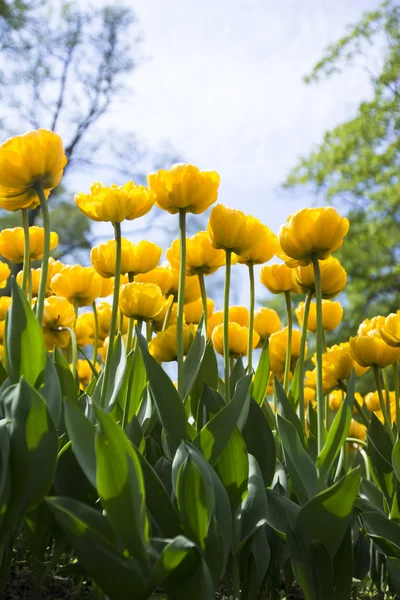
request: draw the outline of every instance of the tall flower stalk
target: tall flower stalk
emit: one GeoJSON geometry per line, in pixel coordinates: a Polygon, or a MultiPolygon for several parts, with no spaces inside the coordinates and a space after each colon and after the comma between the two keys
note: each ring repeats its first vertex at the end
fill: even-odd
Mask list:
{"type": "Polygon", "coordinates": [[[291,360],[292,338],[293,321],[292,317],[292,313],[291,296],[290,291],[285,291],[285,296],[287,316],[287,329],[288,333],[287,342],[286,354],[284,376],[284,389],[286,394],[288,391],[289,384],[290,366],[291,360]]]}
{"type": "Polygon", "coordinates": [[[22,288],[25,294],[29,297],[29,286],[28,282],[30,273],[30,234],[29,230],[28,209],[22,209],[22,221],[24,233],[24,248],[23,271],[23,275],[22,288]]]}
{"type": "Polygon", "coordinates": [[[178,391],[182,398],[183,397],[184,389],[184,382],[183,378],[184,372],[184,352],[183,335],[184,313],[184,297],[185,289],[186,267],[186,209],[180,207],[179,212],[180,246],[180,263],[179,276],[178,295],[177,318],[177,355],[178,377],[178,391]]]}
{"type": "Polygon", "coordinates": [[[203,310],[203,319],[206,333],[207,331],[207,296],[205,284],[204,273],[202,272],[198,272],[198,278],[200,287],[202,304],[203,310]]]}
{"type": "Polygon", "coordinates": [[[105,403],[111,368],[111,358],[113,347],[114,338],[117,322],[119,296],[121,265],[121,228],[120,223],[113,223],[116,243],[116,260],[115,269],[114,288],[112,309],[109,336],[109,343],[107,349],[103,382],[101,392],[101,406],[104,407],[105,403]]]}
{"type": "Polygon", "coordinates": [[[229,299],[230,289],[231,267],[231,263],[232,251],[227,249],[226,252],[226,269],[225,273],[224,296],[223,323],[223,339],[224,361],[224,370],[225,392],[225,400],[227,404],[230,400],[230,371],[229,348],[229,299]]]}
{"type": "Polygon", "coordinates": [[[395,395],[395,405],[396,423],[398,436],[400,432],[400,405],[399,382],[399,376],[398,361],[395,361],[392,366],[393,370],[394,389],[395,395]]]}
{"type": "Polygon", "coordinates": [[[250,299],[249,315],[249,319],[248,344],[248,372],[251,373],[252,369],[253,341],[254,318],[255,300],[255,293],[254,270],[254,263],[248,263],[249,277],[250,299]]]}
{"type": "Polygon", "coordinates": [[[316,311],[316,323],[317,327],[316,336],[317,346],[316,351],[317,359],[317,363],[316,367],[317,371],[317,384],[316,388],[317,396],[317,434],[318,438],[317,443],[318,449],[318,453],[321,451],[324,444],[324,427],[325,409],[323,383],[323,367],[322,363],[323,345],[322,301],[322,294],[320,268],[317,254],[313,253],[312,259],[315,281],[316,311]]]}
{"type": "Polygon", "coordinates": [[[384,420],[385,427],[390,438],[392,443],[395,444],[395,438],[392,429],[386,405],[384,400],[381,379],[378,365],[374,365],[373,368],[374,374],[380,405],[384,420]]]}
{"type": "Polygon", "coordinates": [[[37,303],[37,311],[36,313],[38,322],[41,328],[43,319],[44,302],[46,294],[48,267],[50,251],[50,220],[48,207],[43,187],[41,183],[37,183],[36,188],[40,202],[42,212],[44,232],[44,245],[42,265],[40,279],[37,303]]]}
{"type": "Polygon", "coordinates": [[[308,320],[310,308],[311,301],[313,296],[313,291],[309,291],[306,297],[304,307],[302,330],[300,345],[300,349],[299,360],[298,364],[300,385],[299,386],[299,417],[302,424],[304,427],[305,418],[304,395],[304,371],[305,353],[307,333],[308,320]]]}

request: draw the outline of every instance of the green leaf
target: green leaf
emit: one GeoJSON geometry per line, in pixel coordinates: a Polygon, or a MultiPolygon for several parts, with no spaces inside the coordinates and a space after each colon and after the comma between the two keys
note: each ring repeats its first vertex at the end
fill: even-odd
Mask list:
{"type": "Polygon", "coordinates": [[[159,554],[151,574],[151,579],[146,591],[150,595],[155,589],[163,584],[167,578],[177,570],[178,570],[183,561],[187,558],[189,554],[198,555],[198,551],[194,542],[183,536],[179,535],[173,539],[162,541],[165,545],[164,546],[159,554]]]}
{"type": "Polygon", "coordinates": [[[217,462],[215,468],[228,494],[233,511],[241,504],[247,492],[248,470],[248,462],[247,449],[243,438],[239,430],[235,428],[229,440],[217,462]]]}
{"type": "Polygon", "coordinates": [[[211,474],[208,466],[203,457],[196,448],[188,444],[182,443],[175,456],[172,468],[172,481],[179,511],[186,534],[192,539],[204,550],[210,522],[215,510],[215,496],[211,474]]]}
{"type": "Polygon", "coordinates": [[[366,512],[361,515],[365,530],[368,535],[374,542],[384,553],[386,556],[400,559],[400,525],[389,519],[384,515],[378,512],[372,511],[370,512],[366,512]]]}
{"type": "Polygon", "coordinates": [[[27,510],[34,507],[43,499],[51,484],[53,477],[57,456],[57,435],[54,424],[43,397],[27,382],[22,377],[20,382],[11,388],[4,400],[5,417],[9,420],[10,450],[9,460],[11,480],[9,503],[6,519],[10,527],[15,526],[18,521],[27,510]]]}
{"type": "Polygon", "coordinates": [[[335,484],[313,498],[301,508],[296,521],[296,529],[303,537],[311,542],[315,540],[324,544],[333,559],[340,546],[348,526],[350,516],[360,483],[360,470],[357,468],[349,472],[335,484]]]}
{"type": "Polygon", "coordinates": [[[261,406],[263,403],[265,398],[269,380],[270,374],[270,370],[269,366],[270,362],[269,353],[269,348],[268,337],[264,344],[257,368],[254,377],[252,385],[251,395],[257,403],[261,406]]]}
{"type": "Polygon", "coordinates": [[[190,394],[190,402],[191,412],[196,421],[196,426],[197,430],[200,430],[203,424],[197,422],[197,418],[200,399],[203,393],[203,388],[207,385],[216,390],[218,383],[218,365],[214,349],[210,340],[206,346],[205,352],[200,367],[197,377],[192,387],[190,394]]]}
{"type": "Polygon", "coordinates": [[[8,429],[8,425],[6,420],[2,420],[0,423],[0,531],[7,508],[10,494],[10,487],[11,481],[9,463],[10,445],[10,441],[8,429]]]}
{"type": "Polygon", "coordinates": [[[114,529],[123,540],[132,555],[139,560],[142,567],[146,569],[148,562],[149,526],[146,507],[144,482],[139,460],[137,454],[119,425],[115,422],[111,416],[96,406],[95,411],[99,424],[95,437],[96,464],[97,468],[96,474],[97,488],[103,506],[114,529]]]}
{"type": "Polygon", "coordinates": [[[298,434],[300,441],[305,448],[305,443],[304,430],[299,418],[296,413],[294,409],[288,399],[282,386],[276,377],[275,378],[274,383],[277,395],[278,405],[280,412],[285,419],[291,422],[298,434]]]}
{"type": "Polygon", "coordinates": [[[146,501],[147,507],[158,526],[162,532],[164,538],[172,538],[180,534],[182,529],[178,514],[163,483],[156,472],[142,455],[138,455],[143,475],[146,492],[146,501]]]}
{"type": "Polygon", "coordinates": [[[62,403],[61,398],[61,387],[58,378],[57,371],[48,353],[46,356],[46,364],[44,372],[44,385],[39,390],[46,402],[50,413],[53,419],[55,426],[57,427],[60,420],[62,403]]]}
{"type": "Polygon", "coordinates": [[[248,493],[243,503],[240,511],[238,528],[239,532],[238,538],[239,544],[238,549],[242,547],[248,541],[258,528],[263,526],[267,522],[268,508],[268,504],[265,485],[263,479],[257,460],[250,454],[248,456],[249,465],[248,486],[248,493]]]}
{"type": "Polygon", "coordinates": [[[207,340],[206,332],[204,322],[204,317],[202,316],[197,329],[195,337],[185,360],[184,365],[183,383],[184,383],[183,397],[185,400],[191,391],[200,369],[204,356],[206,348],[207,340]]]}
{"type": "Polygon", "coordinates": [[[299,505],[295,503],[282,494],[272,489],[267,489],[266,492],[268,502],[267,511],[267,523],[285,540],[288,527],[289,525],[293,530],[300,509],[299,505]]]}
{"type": "Polygon", "coordinates": [[[133,369],[133,375],[130,398],[128,418],[129,423],[132,419],[135,416],[140,405],[144,390],[145,390],[147,379],[146,371],[139,345],[135,345],[135,347],[132,351],[127,360],[130,362],[130,369],[133,369]]]}
{"type": "Polygon", "coordinates": [[[55,360],[54,366],[58,376],[59,381],[61,388],[62,397],[72,402],[77,405],[78,403],[78,393],[77,386],[72,374],[70,367],[68,363],[65,359],[60,349],[55,348],[54,354],[55,360]]]}
{"type": "Polygon", "coordinates": [[[241,380],[237,384],[235,393],[230,403],[224,406],[203,428],[196,437],[194,441],[195,446],[201,450],[206,458],[213,466],[223,451],[231,436],[235,428],[242,423],[246,419],[250,401],[249,391],[252,375],[247,375],[241,380]]]}
{"type": "Polygon", "coordinates": [[[274,476],[276,464],[276,449],[275,440],[271,429],[267,419],[262,410],[259,406],[256,401],[251,398],[250,402],[249,411],[246,424],[242,432],[247,448],[248,452],[255,457],[261,470],[265,486],[270,486],[274,476]]]}
{"type": "Polygon", "coordinates": [[[296,367],[294,372],[292,381],[291,381],[288,395],[288,399],[293,408],[296,409],[298,405],[299,395],[300,378],[299,371],[299,362],[297,361],[296,367]]]}
{"type": "Polygon", "coordinates": [[[291,560],[293,564],[297,581],[298,581],[305,596],[305,600],[319,600],[315,583],[314,574],[314,561],[308,545],[302,536],[295,530],[288,526],[287,531],[287,541],[291,560]]]}
{"type": "MultiPolygon", "coordinates": [[[[108,381],[107,390],[105,395],[104,406],[108,412],[111,412],[116,403],[123,388],[125,378],[129,375],[127,368],[127,363],[125,345],[119,332],[113,344],[111,356],[110,376],[108,381]]],[[[95,386],[92,397],[93,404],[99,405],[100,401],[104,377],[104,369],[98,379],[95,386]]]]}
{"type": "Polygon", "coordinates": [[[354,401],[355,374],[353,369],[349,382],[345,399],[336,415],[334,420],[329,430],[326,441],[322,449],[317,458],[316,465],[319,471],[321,478],[326,479],[342,446],[347,436],[352,416],[352,412],[354,401]]]}
{"type": "Polygon", "coordinates": [[[393,470],[398,481],[399,483],[400,481],[400,438],[395,444],[393,448],[392,455],[392,460],[393,470]]]}
{"type": "Polygon", "coordinates": [[[337,552],[333,562],[334,590],[333,600],[341,600],[351,597],[353,570],[353,553],[351,529],[350,525],[349,525],[342,542],[337,552]]]}
{"type": "Polygon", "coordinates": [[[72,448],[75,456],[82,470],[93,487],[96,488],[96,466],[95,443],[95,426],[85,416],[81,410],[73,403],[64,399],[64,415],[67,431],[72,443],[72,448]]]}
{"type": "Polygon", "coordinates": [[[11,383],[18,383],[22,375],[26,381],[33,386],[42,378],[46,363],[46,351],[42,331],[32,310],[22,291],[16,282],[12,277],[11,282],[12,303],[6,314],[5,345],[7,368],[11,383]]]}
{"type": "Polygon", "coordinates": [[[314,463],[305,450],[301,442],[298,434],[292,423],[278,415],[277,420],[278,429],[282,444],[286,465],[296,494],[301,504],[304,504],[316,495],[318,487],[318,478],[316,469],[314,463]]]}
{"type": "Polygon", "coordinates": [[[368,451],[373,467],[373,473],[377,480],[379,485],[387,500],[389,505],[391,505],[393,496],[395,491],[395,483],[396,479],[394,473],[392,465],[392,445],[389,437],[384,427],[374,413],[372,415],[367,437],[368,447],[368,451]]]}
{"type": "Polygon", "coordinates": [[[236,386],[240,380],[246,376],[246,371],[243,365],[243,360],[241,356],[239,356],[235,363],[230,376],[230,397],[232,398],[235,392],[236,386]]]}
{"type": "Polygon", "coordinates": [[[53,481],[55,493],[59,496],[65,496],[90,505],[94,506],[98,499],[98,494],[95,488],[91,485],[79,464],[73,451],[72,446],[69,442],[59,454],[53,481]]]}
{"type": "Polygon", "coordinates": [[[135,560],[127,558],[118,550],[112,531],[106,518],[98,511],[70,499],[46,498],[58,522],[66,534],[81,564],[105,594],[109,596],[111,600],[126,600],[127,590],[135,590],[135,600],[144,600],[148,597],[145,592],[146,582],[144,576],[135,560]]]}
{"type": "Polygon", "coordinates": [[[168,443],[172,452],[176,451],[182,441],[188,439],[188,435],[187,418],[184,406],[180,397],[171,380],[164,370],[150,354],[148,350],[147,341],[137,328],[136,333],[141,351],[147,374],[153,394],[154,399],[160,419],[168,437],[168,443]]]}

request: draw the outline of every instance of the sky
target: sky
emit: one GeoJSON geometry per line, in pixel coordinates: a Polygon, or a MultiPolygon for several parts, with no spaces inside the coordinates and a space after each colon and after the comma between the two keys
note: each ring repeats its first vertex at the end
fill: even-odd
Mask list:
{"type": "MultiPolygon", "coordinates": [[[[283,191],[281,185],[290,169],[320,141],[326,130],[353,116],[360,101],[369,97],[371,90],[364,70],[355,68],[317,84],[306,85],[302,79],[322,56],[326,47],[344,35],[347,25],[357,22],[363,11],[377,8],[377,0],[279,0],[155,0],[130,0],[129,4],[136,12],[144,59],[132,75],[132,96],[112,108],[110,119],[133,128],[149,147],[156,149],[167,142],[186,162],[194,164],[203,170],[217,170],[221,177],[219,202],[255,215],[276,233],[291,212],[316,203],[305,190],[283,191]]],[[[241,275],[236,275],[236,302],[247,302],[246,286],[239,285],[241,275]]],[[[258,282],[257,297],[265,299],[266,291],[258,282]]]]}
{"type": "Polygon", "coordinates": [[[351,117],[360,101],[371,92],[363,69],[354,69],[318,84],[306,85],[301,79],[321,57],[326,46],[342,36],[347,25],[358,21],[363,11],[377,8],[377,0],[279,0],[168,0],[130,0],[130,4],[136,13],[145,59],[132,75],[133,95],[128,101],[114,107],[110,118],[129,122],[150,147],[158,148],[167,140],[185,162],[194,163],[203,170],[217,170],[221,177],[219,201],[228,206],[239,208],[256,216],[276,232],[289,213],[314,202],[303,192],[282,192],[280,186],[300,156],[306,154],[320,141],[325,130],[351,117]]]}

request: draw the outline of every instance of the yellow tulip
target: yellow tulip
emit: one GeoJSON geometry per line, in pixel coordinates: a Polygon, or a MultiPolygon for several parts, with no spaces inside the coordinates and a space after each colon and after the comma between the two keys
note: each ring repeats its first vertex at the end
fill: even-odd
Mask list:
{"type": "MultiPolygon", "coordinates": [[[[322,297],[326,299],[330,299],[338,295],[345,287],[347,280],[347,275],[345,270],[340,263],[338,259],[329,256],[327,259],[319,262],[321,279],[322,297]]],[[[313,265],[309,264],[308,266],[301,266],[292,269],[292,276],[295,283],[304,294],[310,291],[315,291],[315,279],[313,265]]]]}
{"type": "MultiPolygon", "coordinates": [[[[154,331],[159,332],[164,328],[164,323],[169,306],[167,303],[157,317],[152,320],[152,327],[154,331]]],[[[178,303],[174,302],[169,313],[168,321],[165,327],[168,327],[172,325],[176,325],[177,319],[177,304],[178,303]]]]}
{"type": "Polygon", "coordinates": [[[285,224],[281,226],[278,236],[280,246],[286,255],[297,261],[298,265],[307,266],[312,260],[312,255],[316,255],[319,260],[325,260],[336,250],[342,246],[343,240],[349,229],[349,222],[347,218],[342,218],[334,208],[329,207],[309,208],[302,209],[289,216],[285,224]]]}
{"type": "Polygon", "coordinates": [[[267,307],[262,307],[256,311],[254,315],[254,328],[260,336],[259,346],[262,347],[266,339],[268,338],[274,333],[278,331],[282,328],[281,322],[279,316],[276,311],[267,307]]]}
{"type": "Polygon", "coordinates": [[[144,273],[135,276],[134,281],[136,282],[149,283],[153,283],[159,286],[164,296],[170,293],[174,277],[171,269],[167,267],[163,267],[161,266],[144,273]]]}
{"type": "Polygon", "coordinates": [[[84,347],[88,345],[93,345],[94,341],[94,318],[92,312],[85,312],[77,317],[75,324],[75,333],[78,347],[84,347]]]}
{"type": "Polygon", "coordinates": [[[397,311],[397,313],[393,313],[388,316],[385,320],[383,326],[378,329],[382,338],[387,344],[393,347],[400,347],[400,311],[397,311]]]}
{"type": "Polygon", "coordinates": [[[80,384],[83,389],[87,387],[92,377],[92,370],[88,362],[85,360],[78,359],[77,364],[77,372],[80,384]]]}
{"type": "Polygon", "coordinates": [[[69,331],[60,331],[60,328],[65,327],[72,328],[75,321],[75,312],[73,307],[65,297],[52,296],[44,300],[43,326],[42,325],[45,344],[48,351],[52,351],[55,345],[61,348],[67,346],[70,336],[69,331]]]}
{"type": "Polygon", "coordinates": [[[84,214],[92,220],[100,222],[109,222],[120,223],[125,220],[132,220],[140,217],[148,213],[154,204],[155,200],[155,194],[147,188],[131,181],[121,186],[114,185],[106,187],[97,182],[92,185],[90,194],[78,193],[75,197],[75,201],[77,205],[84,214]]]}
{"type": "Polygon", "coordinates": [[[52,277],[51,282],[51,288],[56,295],[65,297],[73,304],[80,307],[92,304],[95,299],[99,297],[102,289],[102,284],[101,279],[93,267],[83,267],[79,265],[63,267],[59,273],[52,277]]]}
{"type": "Polygon", "coordinates": [[[7,296],[1,296],[0,299],[0,321],[1,321],[5,320],[5,316],[7,312],[11,305],[12,301],[11,297],[7,296]]]}
{"type": "Polygon", "coordinates": [[[380,315],[376,315],[370,319],[365,319],[359,326],[357,331],[357,335],[361,336],[362,335],[366,335],[370,332],[375,330],[379,330],[383,328],[385,323],[385,317],[380,315]]]}
{"type": "Polygon", "coordinates": [[[35,208],[39,203],[37,188],[38,182],[43,188],[46,199],[49,195],[51,190],[60,183],[64,168],[67,162],[61,138],[56,133],[43,129],[35,131],[30,131],[20,136],[15,137],[8,140],[0,146],[0,206],[6,210],[14,211],[24,208],[35,208]]]}
{"type": "Polygon", "coordinates": [[[352,355],[355,361],[363,367],[376,366],[383,368],[400,359],[400,348],[394,348],[390,346],[380,337],[379,332],[375,331],[370,332],[366,335],[351,337],[349,341],[352,355]]]}
{"type": "Polygon", "coordinates": [[[251,250],[255,245],[257,240],[261,233],[264,226],[258,220],[249,221],[245,214],[241,211],[227,208],[218,203],[211,211],[207,229],[211,245],[216,249],[230,250],[239,256],[251,250]]]}
{"type": "MultiPolygon", "coordinates": [[[[201,291],[199,281],[197,276],[186,276],[185,281],[184,304],[186,304],[194,301],[201,297],[201,291]]],[[[172,280],[170,288],[170,293],[174,295],[174,300],[177,301],[178,297],[179,275],[179,270],[171,269],[172,276],[172,280]]]]}
{"type": "MultiPolygon", "coordinates": [[[[0,232],[0,254],[9,261],[17,264],[23,262],[24,256],[24,230],[20,227],[5,229],[0,232]]],[[[29,260],[40,260],[43,258],[44,244],[44,229],[40,227],[34,226],[29,228],[30,250],[29,260]]],[[[50,250],[56,249],[58,243],[58,235],[54,232],[50,232],[50,250]]]]}
{"type": "Polygon", "coordinates": [[[220,180],[219,174],[215,171],[207,172],[202,172],[195,166],[188,164],[175,164],[168,170],[160,170],[156,173],[150,173],[147,177],[147,182],[150,189],[156,194],[156,204],[162,209],[167,211],[172,214],[178,213],[180,209],[185,209],[188,213],[200,214],[207,210],[217,199],[220,180]]]}
{"type": "Polygon", "coordinates": [[[162,294],[161,290],[156,284],[132,282],[121,286],[119,301],[120,311],[127,317],[145,321],[147,322],[157,318],[164,308],[172,303],[173,299],[172,294],[167,300],[162,294]]]}
{"type": "MultiPolygon", "coordinates": [[[[210,275],[216,271],[225,264],[225,251],[214,249],[209,240],[208,233],[204,231],[201,231],[190,238],[186,238],[186,276],[193,276],[199,274],[210,275]]],[[[166,257],[174,270],[179,270],[180,262],[180,242],[177,238],[166,252],[166,257]]]]}
{"type": "MultiPolygon", "coordinates": [[[[272,334],[269,339],[270,369],[273,373],[281,373],[284,369],[285,365],[287,342],[288,344],[288,329],[286,326],[285,328],[272,334]]],[[[300,348],[301,334],[299,330],[293,328],[292,335],[291,359],[297,359],[300,354],[300,348]]],[[[307,344],[305,350],[305,356],[307,353],[307,344]]]]}
{"type": "Polygon", "coordinates": [[[254,243],[248,251],[240,255],[238,259],[238,263],[250,265],[261,264],[269,261],[275,255],[276,241],[276,237],[267,226],[261,224],[259,220],[251,216],[247,216],[247,230],[257,229],[256,237],[254,239],[254,243]]]}
{"type": "MultiPolygon", "coordinates": [[[[202,301],[203,300],[199,299],[193,302],[187,303],[184,307],[184,317],[187,324],[198,324],[203,314],[203,306],[202,301]]],[[[214,301],[208,298],[207,299],[207,318],[211,317],[214,307],[214,301]]]]}
{"type": "Polygon", "coordinates": [[[300,291],[298,287],[293,280],[292,275],[292,270],[283,263],[281,264],[275,264],[264,266],[260,269],[260,281],[271,293],[276,294],[287,292],[299,293],[300,291]]]}
{"type": "Polygon", "coordinates": [[[11,271],[7,264],[1,261],[0,262],[0,289],[4,289],[7,285],[7,281],[11,273],[11,271]]]}
{"type": "MultiPolygon", "coordinates": [[[[149,343],[149,353],[159,362],[169,362],[177,360],[177,328],[175,324],[169,326],[166,330],[157,334],[149,343]]],[[[194,332],[192,326],[184,324],[183,331],[183,338],[184,354],[187,354],[194,337],[194,332]]]]}
{"type": "Polygon", "coordinates": [[[214,311],[207,321],[207,336],[210,340],[211,339],[214,328],[218,325],[222,324],[223,322],[223,312],[224,311],[220,310],[218,311],[214,311]]]}
{"type": "Polygon", "coordinates": [[[366,426],[360,423],[354,419],[352,419],[350,423],[349,431],[348,433],[348,437],[351,437],[359,439],[363,441],[366,441],[367,435],[367,430],[366,426]]]}
{"type": "MultiPolygon", "coordinates": [[[[322,300],[322,326],[324,331],[331,331],[337,328],[341,322],[343,314],[343,308],[340,303],[328,300],[322,300]]],[[[316,323],[316,304],[311,302],[308,319],[307,330],[315,333],[317,328],[316,323]]],[[[302,327],[304,318],[304,302],[300,302],[295,311],[300,327],[302,327]]]]}
{"type": "MultiPolygon", "coordinates": [[[[246,355],[248,350],[248,327],[242,326],[235,322],[229,322],[229,355],[232,357],[237,357],[241,355],[246,355]]],[[[218,353],[222,355],[224,354],[223,338],[223,323],[215,327],[212,333],[212,342],[215,349],[218,353]]],[[[253,349],[257,346],[259,339],[259,335],[254,329],[252,339],[253,349]]]]}
{"type": "Polygon", "coordinates": [[[368,393],[365,397],[365,404],[370,412],[375,412],[379,410],[380,410],[380,403],[378,391],[376,389],[376,391],[368,393]]]}

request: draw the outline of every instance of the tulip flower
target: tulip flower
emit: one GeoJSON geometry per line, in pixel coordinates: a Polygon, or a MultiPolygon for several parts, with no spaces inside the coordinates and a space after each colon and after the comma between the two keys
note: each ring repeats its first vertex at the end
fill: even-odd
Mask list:
{"type": "MultiPolygon", "coordinates": [[[[5,229],[0,232],[0,254],[9,261],[18,264],[24,260],[24,230],[20,227],[5,229]]],[[[45,233],[42,227],[33,226],[29,228],[29,261],[43,259],[44,247],[44,239],[45,233]]],[[[58,234],[54,232],[50,232],[50,250],[56,249],[58,243],[58,234]]]]}
{"type": "Polygon", "coordinates": [[[75,321],[75,312],[73,307],[65,297],[51,296],[45,300],[43,316],[43,334],[47,350],[52,351],[55,346],[62,348],[66,346],[70,339],[70,332],[60,328],[72,328],[75,321]]]}
{"type": "MultiPolygon", "coordinates": [[[[177,360],[177,326],[175,324],[168,327],[166,330],[159,333],[149,342],[149,353],[159,362],[169,362],[177,360]]],[[[185,356],[188,352],[193,339],[194,335],[193,329],[189,326],[184,324],[183,331],[183,349],[185,356]]]]}
{"type": "Polygon", "coordinates": [[[254,328],[260,336],[258,347],[263,347],[265,340],[271,336],[274,333],[282,329],[282,325],[279,316],[276,311],[267,307],[262,307],[256,311],[254,317],[254,328]]]}
{"type": "Polygon", "coordinates": [[[83,267],[78,264],[73,266],[66,266],[62,268],[60,272],[54,276],[51,281],[51,286],[53,291],[56,295],[66,297],[71,304],[78,307],[89,306],[96,298],[100,296],[102,285],[101,278],[96,272],[93,267],[83,267]]]}
{"type": "MultiPolygon", "coordinates": [[[[341,322],[343,314],[343,308],[339,302],[335,302],[328,300],[322,300],[322,326],[324,331],[331,331],[337,328],[341,322]]],[[[315,333],[317,328],[316,319],[316,303],[311,303],[308,317],[307,330],[315,333]]],[[[295,310],[299,325],[303,325],[305,303],[301,302],[295,310]]]]}
{"type": "Polygon", "coordinates": [[[134,281],[139,282],[148,283],[152,283],[156,284],[161,288],[162,294],[166,296],[171,292],[171,289],[175,275],[173,270],[167,267],[160,266],[145,273],[138,274],[134,277],[134,281]]]}
{"type": "MultiPolygon", "coordinates": [[[[248,342],[248,328],[237,323],[233,322],[229,322],[228,326],[229,328],[229,346],[228,348],[229,356],[235,358],[246,355],[248,350],[247,346],[248,342]]],[[[224,338],[223,323],[215,327],[212,334],[212,342],[215,349],[219,354],[224,355],[224,338]]],[[[255,348],[259,341],[259,336],[257,332],[253,330],[252,341],[252,347],[255,348]]]]}

